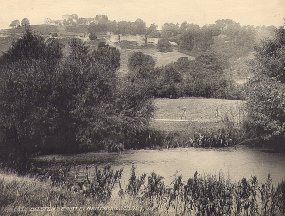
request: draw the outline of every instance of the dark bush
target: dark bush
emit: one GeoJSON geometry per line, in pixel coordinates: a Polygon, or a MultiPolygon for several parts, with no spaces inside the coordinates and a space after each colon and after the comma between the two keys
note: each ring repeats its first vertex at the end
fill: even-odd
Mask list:
{"type": "Polygon", "coordinates": [[[157,46],[158,51],[161,52],[172,52],[173,48],[172,50],[172,46],[168,39],[164,38],[160,38],[162,39],[159,39],[157,46]]]}

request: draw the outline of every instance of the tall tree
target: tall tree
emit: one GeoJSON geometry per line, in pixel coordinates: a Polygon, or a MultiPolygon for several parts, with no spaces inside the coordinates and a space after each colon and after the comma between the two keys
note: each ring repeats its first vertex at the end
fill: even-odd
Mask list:
{"type": "Polygon", "coordinates": [[[23,18],[21,22],[21,26],[22,26],[26,27],[30,25],[30,20],[29,22],[28,18],[23,18]]]}
{"type": "Polygon", "coordinates": [[[250,131],[252,136],[261,138],[268,141],[269,140],[275,143],[284,144],[285,136],[285,61],[285,30],[284,26],[277,30],[274,38],[264,41],[261,46],[256,48],[256,58],[252,63],[252,68],[254,75],[253,79],[249,82],[248,101],[248,114],[246,124],[247,131],[250,131]]]}
{"type": "Polygon", "coordinates": [[[170,23],[166,23],[162,26],[162,29],[161,33],[162,37],[169,38],[176,36],[179,34],[179,24],[170,23]]]}

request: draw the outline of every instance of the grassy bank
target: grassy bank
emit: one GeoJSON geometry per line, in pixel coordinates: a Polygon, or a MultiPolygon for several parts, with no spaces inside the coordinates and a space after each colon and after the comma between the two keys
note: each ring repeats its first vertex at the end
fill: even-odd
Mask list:
{"type": "Polygon", "coordinates": [[[165,148],[186,147],[223,147],[235,145],[243,142],[244,137],[244,133],[241,129],[242,122],[245,116],[244,101],[216,99],[194,98],[181,98],[177,99],[155,99],[154,101],[156,108],[155,114],[150,125],[153,131],[146,143],[152,143],[153,147],[158,146],[165,148]]]}
{"type": "MultiPolygon", "coordinates": [[[[44,215],[44,212],[40,213],[32,212],[28,212],[29,209],[35,207],[46,207],[69,206],[78,206],[87,205],[91,202],[81,194],[75,194],[71,191],[64,188],[58,187],[53,186],[51,182],[47,180],[43,181],[33,178],[18,176],[14,174],[10,174],[0,173],[0,215],[44,215]]],[[[58,214],[61,215],[69,215],[67,214],[58,214]]],[[[46,211],[45,215],[48,215],[46,211]]]]}
{"type": "Polygon", "coordinates": [[[44,179],[40,181],[38,176],[37,178],[25,177],[20,177],[13,174],[8,174],[0,173],[0,179],[1,215],[50,215],[51,212],[29,212],[26,210],[37,207],[47,207],[54,208],[53,215],[78,215],[78,210],[67,208],[63,211],[64,207],[81,207],[80,215],[175,215],[284,215],[285,211],[285,183],[283,182],[276,186],[272,186],[272,181],[269,175],[265,183],[259,183],[256,177],[249,179],[244,178],[237,182],[233,182],[229,178],[225,178],[223,174],[215,175],[198,174],[197,172],[191,177],[185,180],[180,176],[175,175],[171,185],[165,185],[163,177],[156,174],[156,173],[137,175],[134,166],[127,185],[122,185],[120,180],[123,170],[112,170],[109,166],[101,169],[95,168],[94,174],[86,171],[85,175],[79,176],[72,176],[68,170],[60,170],[52,174],[51,173],[44,179]],[[26,211],[19,212],[19,207],[26,211]],[[8,212],[12,209],[16,212],[8,212]],[[93,208],[97,208],[95,212],[93,208]]]}

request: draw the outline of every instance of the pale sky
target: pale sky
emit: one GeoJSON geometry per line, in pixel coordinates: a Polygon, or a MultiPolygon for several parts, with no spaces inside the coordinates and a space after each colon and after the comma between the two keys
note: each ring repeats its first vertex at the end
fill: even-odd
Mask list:
{"type": "Polygon", "coordinates": [[[67,14],[77,14],[81,17],[94,17],[98,14],[104,14],[108,15],[109,19],[118,21],[123,20],[133,21],[137,18],[142,18],[148,25],[154,23],[161,25],[166,22],[180,23],[184,21],[201,25],[213,23],[218,19],[227,18],[232,19],[242,24],[257,25],[274,25],[278,26],[284,24],[283,17],[285,17],[285,0],[0,0],[0,28],[7,28],[13,19],[21,19],[26,17],[30,20],[31,24],[40,24],[44,22],[44,18],[61,19],[62,15],[67,14]]]}

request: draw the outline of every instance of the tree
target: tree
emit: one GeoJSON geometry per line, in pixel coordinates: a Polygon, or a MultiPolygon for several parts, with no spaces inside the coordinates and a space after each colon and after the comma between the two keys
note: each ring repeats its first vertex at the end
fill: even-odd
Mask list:
{"type": "Polygon", "coordinates": [[[99,24],[106,24],[110,21],[109,20],[107,15],[96,15],[95,19],[98,23],[99,24]]]}
{"type": "Polygon", "coordinates": [[[214,53],[210,52],[205,52],[196,57],[195,61],[191,64],[188,75],[193,79],[192,92],[192,96],[205,97],[212,97],[227,98],[226,94],[222,94],[221,88],[227,87],[223,85],[228,83],[225,77],[224,71],[228,66],[227,62],[222,60],[222,58],[214,53]],[[217,92],[220,92],[218,95],[217,92]]]}
{"type": "Polygon", "coordinates": [[[221,37],[216,37],[214,43],[213,40],[209,40],[212,44],[205,44],[211,46],[211,49],[217,53],[223,54],[231,58],[238,58],[249,54],[254,51],[254,45],[256,41],[256,37],[257,31],[253,26],[242,26],[238,23],[232,20],[218,20],[215,25],[208,30],[212,30],[212,35],[216,35],[220,30],[221,37]],[[218,31],[214,29],[217,27],[218,31]]]}
{"type": "Polygon", "coordinates": [[[138,34],[140,35],[144,35],[146,32],[146,26],[145,22],[141,19],[138,18],[135,22],[133,22],[131,26],[132,30],[132,34],[134,35],[138,34]]]}
{"type": "Polygon", "coordinates": [[[62,56],[61,45],[56,41],[51,39],[45,42],[43,38],[34,34],[27,28],[25,34],[19,40],[14,43],[8,52],[1,56],[0,61],[0,83],[1,81],[0,96],[1,100],[0,105],[1,132],[4,133],[4,147],[8,151],[8,155],[2,155],[5,162],[13,162],[12,164],[22,167],[27,164],[26,156],[34,150],[38,150],[36,146],[40,146],[50,138],[52,133],[59,125],[56,123],[60,117],[60,111],[54,102],[56,94],[52,87],[57,81],[57,66],[62,56]]]}
{"type": "Polygon", "coordinates": [[[183,78],[181,73],[176,68],[174,64],[170,64],[160,68],[158,72],[159,76],[157,86],[157,93],[156,91],[157,96],[161,97],[174,98],[180,97],[182,92],[181,93],[182,82],[183,78]]]}
{"type": "Polygon", "coordinates": [[[155,60],[149,55],[147,55],[141,52],[134,52],[130,57],[128,61],[128,65],[129,71],[127,78],[129,82],[133,83],[139,88],[140,84],[142,89],[145,89],[145,94],[153,95],[153,90],[154,92],[155,86],[156,76],[154,68],[155,68],[155,60]]]}
{"type": "Polygon", "coordinates": [[[13,20],[9,26],[13,28],[16,28],[20,26],[20,21],[18,20],[13,20]]]}
{"type": "Polygon", "coordinates": [[[195,40],[193,33],[189,31],[183,33],[182,34],[180,38],[179,47],[180,49],[184,49],[190,51],[193,49],[194,45],[194,38],[195,40]]]}
{"type": "Polygon", "coordinates": [[[23,18],[21,22],[21,26],[22,26],[26,27],[30,25],[30,23],[28,19],[29,18],[23,18]]]}
{"type": "Polygon", "coordinates": [[[119,134],[118,130],[120,119],[116,105],[117,84],[116,69],[119,67],[120,57],[119,51],[108,46],[101,46],[96,50],[91,53],[88,53],[88,48],[78,40],[73,42],[71,47],[72,51],[64,67],[65,74],[74,74],[70,81],[66,81],[67,86],[73,84],[75,91],[75,95],[70,98],[75,98],[73,108],[70,112],[76,123],[76,138],[83,149],[89,150],[110,149],[112,145],[122,142],[121,138],[122,134],[119,134]]]}
{"type": "Polygon", "coordinates": [[[158,28],[158,26],[154,24],[152,24],[147,28],[146,33],[146,35],[149,37],[153,37],[155,38],[160,37],[160,33],[157,28],[158,28]]]}
{"type": "Polygon", "coordinates": [[[247,104],[248,114],[246,121],[245,128],[249,131],[251,136],[255,138],[260,138],[268,143],[284,144],[285,136],[285,99],[284,95],[285,89],[285,46],[285,31],[284,26],[277,30],[274,38],[264,41],[260,46],[256,48],[256,58],[252,63],[252,68],[254,75],[249,84],[248,95],[248,100],[247,104]]]}
{"type": "Polygon", "coordinates": [[[54,59],[58,59],[62,57],[61,46],[56,40],[48,40],[45,44],[44,38],[37,35],[32,32],[30,28],[26,28],[25,33],[18,41],[14,42],[9,50],[1,56],[0,60],[0,64],[8,64],[19,61],[26,61],[30,62],[34,59],[39,60],[44,60],[49,61],[54,59]]]}
{"type": "Polygon", "coordinates": [[[170,38],[178,35],[179,33],[179,24],[167,23],[165,23],[162,27],[162,29],[161,34],[163,38],[170,38]]]}
{"type": "Polygon", "coordinates": [[[172,48],[171,44],[168,39],[164,38],[160,38],[162,39],[159,39],[157,46],[158,51],[161,52],[172,52],[172,48]]]}
{"type": "Polygon", "coordinates": [[[130,34],[131,30],[131,22],[123,21],[119,21],[118,24],[118,33],[124,35],[130,34]]]}
{"type": "Polygon", "coordinates": [[[117,100],[117,106],[120,107],[120,115],[124,115],[124,120],[127,123],[122,125],[121,130],[124,130],[124,138],[126,143],[126,147],[130,147],[137,148],[141,147],[140,144],[136,144],[135,139],[140,136],[148,136],[150,118],[153,117],[154,108],[152,99],[154,94],[155,87],[156,81],[156,76],[154,68],[155,66],[155,61],[151,56],[143,54],[142,52],[134,52],[129,59],[129,71],[127,75],[124,79],[119,85],[118,92],[119,96],[117,100]]]}

